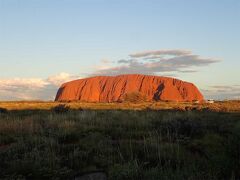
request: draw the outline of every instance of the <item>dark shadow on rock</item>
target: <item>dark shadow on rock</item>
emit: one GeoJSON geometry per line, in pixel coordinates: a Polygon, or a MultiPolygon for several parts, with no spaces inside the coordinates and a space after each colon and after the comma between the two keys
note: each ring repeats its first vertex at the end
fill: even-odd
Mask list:
{"type": "Polygon", "coordinates": [[[160,84],[157,89],[157,91],[154,95],[153,99],[157,101],[160,100],[160,95],[162,91],[164,88],[164,84],[160,84]]]}
{"type": "Polygon", "coordinates": [[[55,101],[57,101],[57,100],[64,90],[64,88],[62,87],[60,87],[55,98],[55,101]]]}

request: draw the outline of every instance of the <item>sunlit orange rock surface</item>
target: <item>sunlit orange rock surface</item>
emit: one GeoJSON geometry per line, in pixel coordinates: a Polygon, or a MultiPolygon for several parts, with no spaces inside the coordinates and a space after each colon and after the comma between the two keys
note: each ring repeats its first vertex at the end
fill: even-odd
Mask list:
{"type": "Polygon", "coordinates": [[[180,102],[185,101],[203,101],[203,96],[196,86],[194,84],[176,79],[167,77],[144,75],[132,74],[130,75],[108,76],[99,76],[76,80],[69,82],[63,84],[59,89],[56,96],[56,101],[73,101],[96,102],[118,102],[123,100],[125,94],[134,92],[138,92],[144,95],[148,101],[176,101],[180,102]]]}

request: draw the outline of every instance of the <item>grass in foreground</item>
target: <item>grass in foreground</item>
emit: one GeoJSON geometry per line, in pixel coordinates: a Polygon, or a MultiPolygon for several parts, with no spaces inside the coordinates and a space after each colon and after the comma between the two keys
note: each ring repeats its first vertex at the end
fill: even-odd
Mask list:
{"type": "Polygon", "coordinates": [[[140,111],[128,110],[70,110],[68,111],[32,110],[14,110],[0,113],[0,178],[7,179],[72,179],[76,174],[94,171],[103,171],[107,173],[109,179],[195,179],[240,179],[240,113],[235,113],[200,111],[164,111],[144,110],[140,111]]]}

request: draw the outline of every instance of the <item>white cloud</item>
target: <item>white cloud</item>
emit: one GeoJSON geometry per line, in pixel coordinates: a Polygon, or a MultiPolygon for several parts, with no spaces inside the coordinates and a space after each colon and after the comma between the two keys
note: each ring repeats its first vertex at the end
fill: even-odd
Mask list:
{"type": "Polygon", "coordinates": [[[34,78],[24,79],[18,78],[14,78],[12,79],[6,79],[0,80],[0,89],[4,89],[6,90],[20,87],[25,88],[35,89],[36,88],[41,88],[47,85],[49,83],[43,80],[44,79],[34,78]]]}
{"type": "Polygon", "coordinates": [[[92,67],[96,73],[96,71],[104,71],[106,68],[106,70],[111,68],[112,66],[112,64],[113,62],[107,59],[102,59],[101,61],[100,59],[100,64],[92,66],[94,67],[92,67]]]}
{"type": "Polygon", "coordinates": [[[108,59],[102,59],[101,62],[103,64],[110,64],[112,62],[108,59]]]}
{"type": "Polygon", "coordinates": [[[74,76],[67,73],[60,73],[60,74],[52,76],[49,77],[45,79],[37,78],[22,78],[4,79],[0,80],[0,100],[34,100],[38,99],[45,100],[53,100],[56,94],[57,90],[62,83],[73,80],[73,79],[77,79],[81,78],[78,76],[74,76]]]}
{"type": "Polygon", "coordinates": [[[240,101],[240,86],[238,85],[227,85],[229,86],[223,85],[213,85],[215,86],[210,86],[206,89],[202,89],[201,91],[202,91],[206,98],[223,99],[239,99],[240,101]]]}
{"type": "Polygon", "coordinates": [[[65,72],[61,73],[57,75],[51,76],[48,78],[47,77],[47,81],[46,79],[47,83],[52,84],[56,86],[60,86],[62,83],[76,79],[77,79],[81,78],[78,76],[74,76],[67,73],[63,73],[65,72]]]}

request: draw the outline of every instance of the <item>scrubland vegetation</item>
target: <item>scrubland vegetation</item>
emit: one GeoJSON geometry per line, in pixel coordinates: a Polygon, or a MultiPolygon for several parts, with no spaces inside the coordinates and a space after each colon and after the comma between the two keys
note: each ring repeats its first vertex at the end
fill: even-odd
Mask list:
{"type": "Polygon", "coordinates": [[[68,103],[62,104],[50,102],[14,102],[10,103],[4,102],[0,103],[0,179],[73,179],[79,174],[95,171],[100,171],[106,173],[109,179],[141,179],[145,180],[160,179],[240,179],[240,108],[238,100],[213,104],[167,103],[142,103],[138,104],[126,103],[99,104],[87,103],[68,103]]]}
{"type": "Polygon", "coordinates": [[[160,102],[162,101],[154,102],[144,102],[141,97],[141,101],[137,100],[130,96],[126,96],[125,103],[98,103],[76,102],[56,102],[48,101],[50,102],[38,101],[27,101],[5,102],[0,102],[0,108],[8,110],[49,110],[59,105],[63,104],[68,106],[72,109],[76,109],[107,110],[147,110],[145,109],[152,110],[176,110],[180,111],[191,110],[209,111],[222,112],[240,112],[240,101],[235,100],[229,101],[217,101],[213,104],[207,103],[202,103],[180,102],[160,102]]]}

